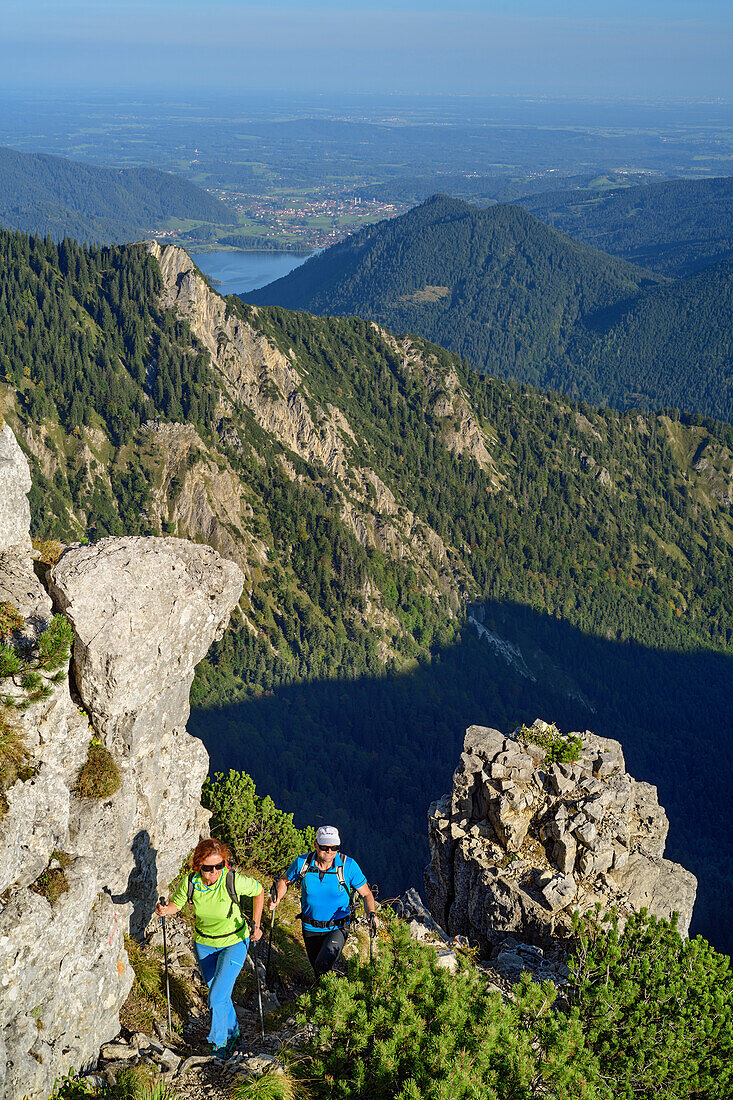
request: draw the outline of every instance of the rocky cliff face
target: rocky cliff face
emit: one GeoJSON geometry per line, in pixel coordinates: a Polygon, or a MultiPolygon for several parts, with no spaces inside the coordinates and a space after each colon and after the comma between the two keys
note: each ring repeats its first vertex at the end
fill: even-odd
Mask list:
{"type": "Polygon", "coordinates": [[[27,495],[31,487],[31,479],[27,463],[17,442],[9,426],[5,425],[0,428],[0,554],[12,551],[30,553],[31,545],[29,533],[30,523],[30,511],[27,495]]]}
{"type": "Polygon", "coordinates": [[[549,727],[540,721],[508,738],[496,730],[472,725],[466,732],[463,753],[454,777],[452,792],[430,806],[429,819],[431,862],[425,873],[426,896],[433,916],[452,934],[466,935],[490,952],[510,936],[546,948],[570,929],[573,911],[616,908],[621,918],[642,907],[662,918],[678,911],[680,931],[688,933],[697,884],[694,876],[680,866],[662,858],[669,824],[652,785],[634,780],[626,771],[621,744],[586,732],[576,735],[583,743],[573,763],[549,763],[546,749],[531,739],[546,741],[549,727]]]}
{"type": "MultiPolygon", "coordinates": [[[[175,246],[162,247],[153,241],[148,247],[160,265],[163,282],[162,307],[174,310],[187,321],[193,334],[208,352],[222,385],[221,414],[225,422],[239,405],[245,407],[265,433],[306,462],[327,470],[340,503],[342,518],[364,546],[373,547],[393,558],[411,560],[424,574],[428,587],[437,590],[450,586],[456,608],[463,571],[438,533],[402,504],[377,474],[354,457],[360,442],[345,415],[335,405],[316,401],[309,392],[308,381],[299,370],[293,353],[286,355],[255,327],[228,310],[226,301],[209,287],[185,251],[175,246]]],[[[384,339],[401,362],[403,373],[422,372],[435,399],[433,413],[444,424],[443,439],[451,450],[474,457],[481,467],[490,471],[497,488],[502,482],[491,455],[492,442],[479,425],[453,371],[447,374],[415,351],[409,339],[383,333],[384,339]]]]}
{"type": "MultiPolygon", "coordinates": [[[[195,665],[224,629],[242,590],[242,572],[211,549],[176,539],[109,538],[95,545],[70,547],[50,573],[47,591],[33,571],[25,494],[30,484],[26,462],[6,427],[0,442],[0,604],[13,603],[25,620],[11,642],[21,650],[39,638],[54,611],[63,611],[75,629],[70,676],[47,682],[51,695],[21,711],[10,709],[24,752],[23,767],[2,792],[0,861],[0,1098],[47,1097],[57,1076],[95,1061],[101,1044],[118,1033],[118,1012],[133,983],[122,936],[142,929],[150,918],[159,886],[171,880],[206,822],[198,800],[208,761],[203,745],[186,732],[189,692],[195,665]],[[119,789],[107,798],[81,798],[74,789],[92,742],[106,747],[119,774],[119,789]],[[51,872],[64,876],[67,889],[51,901],[41,885],[51,872]]],[[[24,695],[16,676],[2,679],[2,693],[18,700],[24,695]]]]}

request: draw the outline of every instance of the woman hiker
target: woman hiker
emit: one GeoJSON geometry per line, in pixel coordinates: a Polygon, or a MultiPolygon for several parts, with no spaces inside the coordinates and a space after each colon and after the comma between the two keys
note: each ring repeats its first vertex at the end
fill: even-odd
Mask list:
{"type": "Polygon", "coordinates": [[[263,887],[254,879],[238,872],[230,872],[231,854],[228,846],[213,838],[200,841],[193,854],[191,874],[183,878],[166,905],[157,903],[155,911],[159,917],[176,914],[190,900],[195,916],[194,948],[200,970],[209,990],[209,1005],[211,1012],[211,1026],[208,1038],[216,1058],[227,1059],[239,1036],[238,1022],[232,1001],[234,983],[244,964],[250,940],[250,930],[237,899],[247,896],[253,898],[253,923],[251,938],[255,944],[262,936],[260,924],[264,901],[263,887]],[[229,893],[233,885],[234,899],[229,893]]]}
{"type": "Polygon", "coordinates": [[[304,940],[308,957],[317,979],[333,968],[340,956],[347,939],[349,926],[352,920],[351,903],[353,892],[363,897],[371,934],[376,933],[375,899],[359,866],[352,858],[339,853],[340,835],[334,826],[321,826],[316,833],[316,845],[314,853],[297,857],[277,881],[275,895],[267,904],[272,913],[285,894],[289,883],[301,885],[301,915],[304,940]]]}

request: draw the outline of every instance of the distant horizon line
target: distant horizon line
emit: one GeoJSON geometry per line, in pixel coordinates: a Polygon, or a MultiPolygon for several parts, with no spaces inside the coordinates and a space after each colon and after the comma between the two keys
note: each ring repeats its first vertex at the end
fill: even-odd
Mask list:
{"type": "Polygon", "coordinates": [[[132,102],[152,96],[163,96],[180,103],[195,103],[197,99],[209,97],[236,99],[244,98],[266,99],[275,96],[282,100],[301,102],[308,100],[368,100],[375,101],[402,100],[524,103],[530,105],[573,104],[660,107],[671,106],[725,107],[733,105],[733,97],[710,96],[612,95],[597,93],[572,94],[484,93],[428,91],[327,91],[309,90],[297,91],[279,88],[238,88],[204,87],[192,92],[169,84],[143,85],[131,89],[128,83],[115,88],[107,85],[103,89],[91,84],[75,85],[64,82],[40,86],[36,83],[5,85],[0,78],[0,95],[21,95],[36,99],[83,96],[132,102]]]}

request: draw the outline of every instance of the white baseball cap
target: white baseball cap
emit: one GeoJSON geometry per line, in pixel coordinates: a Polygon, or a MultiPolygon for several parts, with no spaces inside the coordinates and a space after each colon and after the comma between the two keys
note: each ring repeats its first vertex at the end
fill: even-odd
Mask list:
{"type": "Polygon", "coordinates": [[[319,827],[316,833],[316,843],[320,846],[335,846],[340,847],[340,838],[339,833],[336,827],[327,825],[319,827]]]}

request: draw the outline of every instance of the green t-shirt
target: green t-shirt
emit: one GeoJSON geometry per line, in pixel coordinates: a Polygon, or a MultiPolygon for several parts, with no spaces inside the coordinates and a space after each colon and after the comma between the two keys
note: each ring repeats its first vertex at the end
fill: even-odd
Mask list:
{"type": "MultiPolygon", "coordinates": [[[[196,920],[195,941],[211,947],[224,948],[249,939],[250,931],[248,922],[232,900],[226,888],[226,868],[212,886],[204,886],[198,873],[194,874],[192,903],[196,920]]],[[[256,897],[263,889],[257,880],[235,871],[235,891],[238,896],[256,897]]],[[[180,909],[187,904],[189,879],[186,874],[170,897],[170,901],[180,909]]]]}

